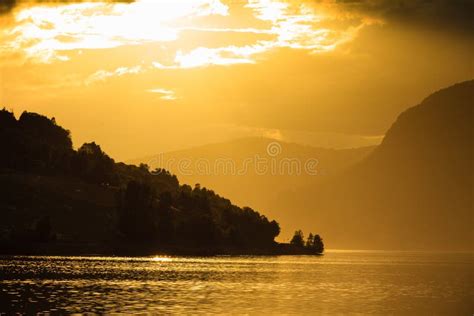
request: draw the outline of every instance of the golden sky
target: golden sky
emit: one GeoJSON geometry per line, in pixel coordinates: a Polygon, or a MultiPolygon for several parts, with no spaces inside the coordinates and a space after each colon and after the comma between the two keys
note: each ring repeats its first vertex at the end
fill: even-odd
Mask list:
{"type": "Polygon", "coordinates": [[[378,143],[399,113],[439,88],[473,77],[472,3],[468,1],[370,1],[282,1],[264,0],[234,1],[204,0],[139,0],[131,2],[22,1],[0,0],[0,78],[0,105],[19,113],[24,110],[35,111],[55,117],[58,123],[70,129],[76,146],[94,140],[116,159],[123,160],[196,145],[247,136],[263,136],[320,146],[339,147],[361,146],[378,143]]]}

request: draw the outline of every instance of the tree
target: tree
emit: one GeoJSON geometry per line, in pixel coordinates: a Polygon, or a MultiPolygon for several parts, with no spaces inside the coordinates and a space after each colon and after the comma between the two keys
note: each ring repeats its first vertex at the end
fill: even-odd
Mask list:
{"type": "Polygon", "coordinates": [[[144,163],[140,163],[139,165],[140,166],[138,167],[144,171],[149,172],[150,170],[150,169],[149,165],[144,163]]]}
{"type": "Polygon", "coordinates": [[[306,247],[308,248],[312,248],[314,244],[314,237],[312,233],[310,233],[307,239],[306,243],[306,247]]]}
{"type": "Polygon", "coordinates": [[[173,202],[173,198],[171,192],[166,191],[159,194],[159,200],[157,212],[157,235],[159,242],[166,244],[170,243],[174,240],[175,236],[174,219],[172,208],[173,202]]]}
{"type": "Polygon", "coordinates": [[[69,131],[56,124],[55,118],[50,119],[42,115],[25,111],[21,115],[18,121],[19,127],[24,131],[37,139],[37,141],[45,143],[51,147],[64,149],[65,150],[72,150],[72,142],[69,131]]]}
{"type": "MultiPolygon", "coordinates": [[[[7,118],[7,125],[11,126],[3,133],[10,134],[6,137],[13,137],[15,146],[10,146],[9,150],[14,150],[16,161],[13,165],[13,167],[24,170],[45,173],[58,173],[63,172],[69,169],[69,157],[73,152],[72,143],[69,131],[57,125],[55,120],[35,113],[23,112],[16,124],[12,125],[13,121],[7,118]]],[[[5,121],[6,116],[6,112],[3,116],[5,121]]]]}
{"type": "Polygon", "coordinates": [[[274,220],[272,220],[269,224],[270,230],[269,228],[270,232],[269,238],[270,237],[272,242],[274,242],[274,238],[276,238],[280,233],[280,227],[278,223],[274,220]]]}
{"type": "Polygon", "coordinates": [[[114,160],[108,156],[105,152],[102,151],[101,147],[94,142],[90,143],[85,143],[78,149],[75,160],[75,164],[76,172],[78,172],[82,178],[90,182],[99,184],[111,182],[113,171],[114,173],[114,160]]]}
{"type": "Polygon", "coordinates": [[[315,252],[320,253],[320,254],[324,252],[324,244],[322,238],[321,239],[320,235],[315,235],[313,241],[313,248],[315,252]]]}
{"type": "Polygon", "coordinates": [[[290,244],[300,247],[304,247],[304,235],[302,231],[301,230],[297,230],[294,235],[290,242],[290,244]]]}
{"type": "Polygon", "coordinates": [[[119,203],[119,227],[123,234],[131,241],[152,242],[156,235],[156,228],[154,219],[152,215],[152,204],[154,196],[152,189],[149,185],[135,181],[130,181],[125,191],[120,198],[119,203]]]}
{"type": "Polygon", "coordinates": [[[4,109],[0,110],[0,127],[3,128],[15,128],[17,123],[16,119],[13,113],[3,108],[4,109]]]}

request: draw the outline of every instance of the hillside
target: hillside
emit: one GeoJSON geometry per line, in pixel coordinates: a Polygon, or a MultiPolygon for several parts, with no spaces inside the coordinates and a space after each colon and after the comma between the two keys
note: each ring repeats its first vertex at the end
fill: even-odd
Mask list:
{"type": "Polygon", "coordinates": [[[331,240],[331,247],[348,248],[469,250],[474,249],[473,234],[473,115],[474,81],[467,81],[439,91],[429,96],[418,105],[403,112],[388,131],[382,144],[362,162],[348,169],[344,174],[329,178],[323,183],[280,196],[272,206],[282,210],[292,207],[292,214],[305,229],[317,229],[331,240]],[[303,204],[299,202],[302,196],[314,196],[311,203],[303,204]]]}
{"type": "Polygon", "coordinates": [[[73,150],[69,131],[56,124],[56,120],[34,113],[25,112],[17,119],[10,111],[0,110],[0,145],[4,150],[0,160],[0,252],[38,253],[49,253],[57,251],[61,253],[141,253],[161,251],[175,252],[179,250],[197,253],[230,252],[245,253],[274,251],[277,246],[273,239],[280,233],[279,224],[248,207],[240,208],[213,191],[200,186],[180,185],[176,177],[163,169],[149,170],[148,165],[134,166],[114,162],[96,143],[86,143],[77,150],[73,150]]]}

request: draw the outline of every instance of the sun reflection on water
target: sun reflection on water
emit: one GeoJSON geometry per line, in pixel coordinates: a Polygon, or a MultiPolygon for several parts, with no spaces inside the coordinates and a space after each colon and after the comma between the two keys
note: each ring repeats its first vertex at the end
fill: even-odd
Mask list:
{"type": "Polygon", "coordinates": [[[173,261],[171,257],[161,256],[158,256],[154,257],[150,260],[157,262],[169,262],[173,261]]]}
{"type": "Polygon", "coordinates": [[[137,258],[125,257],[0,257],[0,312],[35,314],[40,311],[69,313],[135,313],[216,314],[312,314],[316,311],[324,311],[328,314],[392,314],[397,311],[401,314],[465,314],[472,309],[471,296],[473,289],[470,282],[473,259],[471,254],[442,254],[387,252],[328,252],[325,256],[239,257],[172,257],[161,255],[137,258]]]}

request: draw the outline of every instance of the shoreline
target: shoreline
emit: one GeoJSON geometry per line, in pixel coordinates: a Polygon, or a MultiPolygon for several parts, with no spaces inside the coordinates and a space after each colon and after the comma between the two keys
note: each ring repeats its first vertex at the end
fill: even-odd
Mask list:
{"type": "Polygon", "coordinates": [[[137,244],[95,243],[31,243],[25,244],[13,243],[4,243],[0,244],[0,256],[107,256],[122,256],[131,257],[154,256],[271,256],[294,255],[309,255],[320,256],[324,254],[316,253],[310,249],[294,246],[290,244],[278,243],[268,247],[230,247],[226,246],[198,247],[185,247],[172,245],[164,246],[145,246],[137,244]]]}

